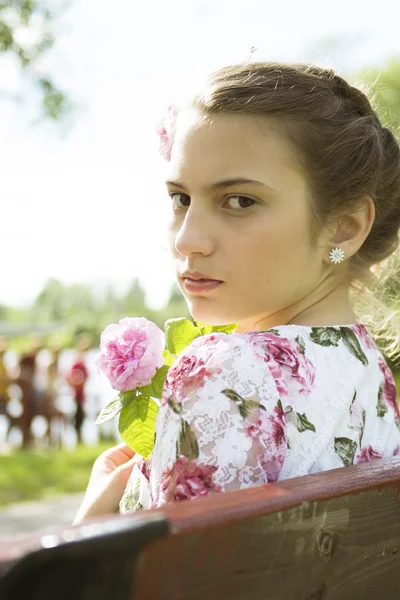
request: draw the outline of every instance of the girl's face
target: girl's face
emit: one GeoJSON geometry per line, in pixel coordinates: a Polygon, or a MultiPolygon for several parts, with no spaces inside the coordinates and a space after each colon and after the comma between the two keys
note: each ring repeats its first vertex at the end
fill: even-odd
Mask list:
{"type": "Polygon", "coordinates": [[[196,321],[217,325],[232,323],[248,323],[248,329],[256,328],[256,323],[302,301],[316,289],[325,276],[326,265],[322,261],[328,249],[312,239],[310,197],[305,175],[296,159],[290,142],[266,118],[262,127],[257,117],[226,114],[216,115],[210,121],[193,109],[182,115],[179,120],[173,146],[167,184],[172,214],[169,229],[170,246],[175,263],[178,283],[187,301],[191,313],[196,321]],[[216,285],[193,284],[181,276],[185,271],[196,272],[220,282],[216,285]]]}

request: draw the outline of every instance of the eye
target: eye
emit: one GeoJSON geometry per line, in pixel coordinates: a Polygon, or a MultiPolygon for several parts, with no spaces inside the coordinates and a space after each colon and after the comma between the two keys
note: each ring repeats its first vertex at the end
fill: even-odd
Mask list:
{"type": "Polygon", "coordinates": [[[237,209],[241,209],[243,210],[252,206],[257,202],[251,198],[245,196],[237,195],[236,196],[232,196],[228,198],[228,202],[232,202],[233,204],[234,205],[229,208],[237,209]]]}
{"type": "Polygon", "coordinates": [[[176,210],[188,207],[190,204],[190,198],[187,194],[181,193],[173,193],[173,192],[169,194],[169,195],[172,201],[174,210],[176,210]]]}

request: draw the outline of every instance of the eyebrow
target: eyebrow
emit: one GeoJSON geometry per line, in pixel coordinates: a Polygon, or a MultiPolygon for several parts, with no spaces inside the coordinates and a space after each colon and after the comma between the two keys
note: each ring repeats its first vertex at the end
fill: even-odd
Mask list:
{"type": "MultiPolygon", "coordinates": [[[[237,185],[250,184],[261,186],[270,189],[274,189],[271,187],[264,183],[259,181],[241,177],[236,177],[238,178],[233,178],[219,181],[205,186],[206,189],[219,189],[233,186],[237,185]]],[[[172,181],[166,181],[166,185],[169,185],[183,189],[185,189],[183,185],[178,182],[172,181]]]]}

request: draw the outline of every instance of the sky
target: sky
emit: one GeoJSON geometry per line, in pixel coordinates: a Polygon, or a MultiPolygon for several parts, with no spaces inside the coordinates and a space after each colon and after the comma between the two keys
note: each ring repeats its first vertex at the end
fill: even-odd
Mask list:
{"type": "Polygon", "coordinates": [[[165,237],[168,203],[163,184],[164,163],[159,155],[155,126],[166,105],[183,92],[189,81],[216,67],[245,59],[255,46],[255,60],[308,61],[335,68],[342,74],[368,70],[369,66],[382,65],[389,57],[400,56],[400,38],[398,31],[400,4],[397,0],[380,0],[379,4],[362,0],[338,0],[328,5],[315,0],[272,2],[264,0],[149,0],[140,3],[130,0],[69,0],[70,6],[56,23],[56,46],[41,64],[42,73],[50,72],[75,104],[74,117],[58,125],[41,122],[31,125],[37,111],[35,94],[27,89],[16,65],[9,57],[0,58],[0,91],[9,95],[25,90],[24,102],[14,102],[0,95],[0,142],[2,213],[0,224],[0,304],[21,306],[32,301],[51,276],[65,283],[86,282],[95,290],[110,282],[123,291],[134,277],[139,277],[145,287],[149,304],[156,308],[165,302],[174,277],[165,237]]]}

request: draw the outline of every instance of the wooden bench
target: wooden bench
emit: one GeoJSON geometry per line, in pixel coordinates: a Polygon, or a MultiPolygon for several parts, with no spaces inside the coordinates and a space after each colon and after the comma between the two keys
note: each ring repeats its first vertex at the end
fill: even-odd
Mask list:
{"type": "Polygon", "coordinates": [[[58,529],[40,536],[34,535],[2,546],[0,550],[0,600],[179,600],[254,599],[292,600],[398,600],[400,596],[400,456],[275,483],[175,504],[163,508],[124,516],[94,519],[80,526],[58,529]]]}

